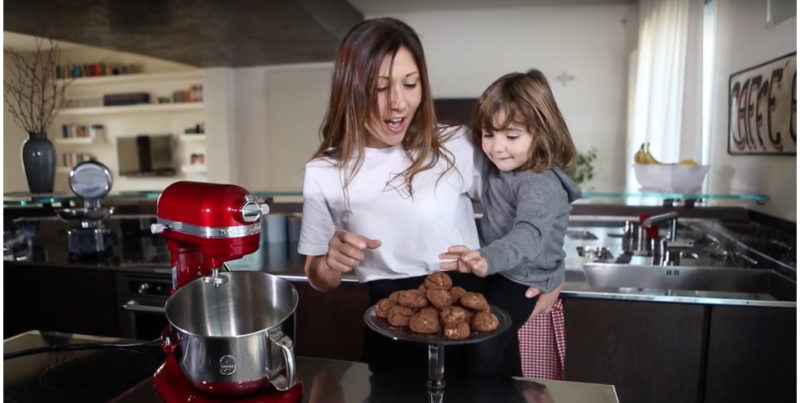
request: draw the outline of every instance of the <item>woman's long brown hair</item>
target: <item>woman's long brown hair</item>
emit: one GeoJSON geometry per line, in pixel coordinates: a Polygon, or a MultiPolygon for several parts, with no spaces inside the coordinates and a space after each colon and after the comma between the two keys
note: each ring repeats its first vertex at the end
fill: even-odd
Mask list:
{"type": "Polygon", "coordinates": [[[411,183],[416,173],[434,167],[440,157],[446,159],[448,171],[453,165],[453,156],[442,147],[444,139],[439,137],[423,49],[420,40],[414,30],[403,22],[392,18],[381,18],[362,21],[347,33],[339,47],[333,71],[330,100],[327,112],[321,128],[321,145],[312,158],[329,157],[336,161],[337,166],[348,167],[349,171],[346,176],[345,187],[352,181],[363,163],[363,153],[368,137],[372,135],[368,128],[369,122],[380,120],[377,103],[379,70],[384,59],[389,56],[393,59],[401,47],[408,49],[415,59],[419,73],[422,96],[420,104],[410,123],[401,145],[412,163],[402,174],[408,190],[413,194],[411,183]]]}
{"type": "Polygon", "coordinates": [[[528,162],[517,169],[517,171],[530,169],[538,173],[556,166],[566,172],[572,172],[576,165],[577,152],[566,123],[559,109],[545,76],[539,70],[533,69],[525,73],[512,73],[502,76],[489,86],[481,96],[475,110],[473,128],[473,142],[481,148],[482,132],[505,130],[513,123],[522,125],[534,136],[529,151],[528,162]],[[495,120],[499,114],[505,117],[501,123],[495,120]]]}

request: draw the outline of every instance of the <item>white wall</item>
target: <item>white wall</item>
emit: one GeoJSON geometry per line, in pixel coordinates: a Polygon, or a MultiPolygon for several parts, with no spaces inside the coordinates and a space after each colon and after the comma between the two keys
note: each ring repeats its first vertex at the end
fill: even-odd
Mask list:
{"type": "Polygon", "coordinates": [[[546,75],[578,149],[583,152],[593,146],[599,150],[594,180],[587,185],[600,190],[620,190],[624,188],[624,165],[619,162],[624,153],[627,112],[628,56],[636,46],[638,9],[635,4],[548,6],[472,10],[394,13],[390,15],[365,15],[365,18],[390,16],[403,20],[418,32],[425,48],[434,96],[438,98],[477,97],[495,79],[508,72],[538,68],[546,75]],[[563,84],[556,78],[565,72],[575,78],[563,84]]]}
{"type": "Polygon", "coordinates": [[[797,218],[796,196],[797,190],[797,177],[796,156],[732,156],[727,153],[728,82],[731,74],[768,61],[796,50],[796,16],[789,19],[771,28],[767,28],[766,20],[767,0],[719,0],[716,37],[717,51],[712,92],[712,131],[710,165],[708,177],[710,192],[757,193],[768,195],[771,199],[762,206],[752,205],[753,209],[775,216],[793,221],[797,218]]]}
{"type": "Polygon", "coordinates": [[[229,132],[231,153],[234,157],[231,181],[248,189],[301,192],[305,165],[319,145],[319,131],[328,103],[332,70],[332,63],[305,64],[274,66],[263,66],[234,69],[233,87],[236,107],[232,115],[236,127],[229,132]]]}

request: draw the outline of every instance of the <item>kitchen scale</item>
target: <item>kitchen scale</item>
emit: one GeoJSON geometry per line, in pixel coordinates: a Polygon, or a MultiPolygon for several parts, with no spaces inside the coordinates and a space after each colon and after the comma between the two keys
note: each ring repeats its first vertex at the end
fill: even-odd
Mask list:
{"type": "Polygon", "coordinates": [[[69,185],[74,194],[82,198],[83,208],[68,208],[56,210],[56,214],[61,220],[69,222],[79,222],[78,226],[67,230],[68,251],[72,258],[102,255],[110,251],[114,243],[114,237],[112,231],[105,225],[104,220],[113,214],[113,208],[102,208],[100,201],[110,191],[112,184],[112,178],[110,172],[106,166],[96,161],[85,161],[76,165],[69,173],[69,185]]]}

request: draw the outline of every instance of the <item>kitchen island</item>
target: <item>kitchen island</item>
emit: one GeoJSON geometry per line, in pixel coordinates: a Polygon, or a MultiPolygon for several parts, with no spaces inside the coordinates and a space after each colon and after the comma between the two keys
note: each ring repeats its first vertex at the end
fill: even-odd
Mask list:
{"type": "MultiPolygon", "coordinates": [[[[158,403],[162,401],[153,385],[152,374],[159,361],[157,348],[152,346],[112,350],[54,351],[11,358],[4,361],[4,387],[6,399],[21,403],[49,401],[54,398],[63,401],[109,401],[117,403],[158,403]],[[100,381],[105,382],[102,388],[89,381],[81,383],[82,389],[67,379],[89,378],[108,371],[109,367],[119,368],[119,352],[126,352],[146,358],[125,363],[132,372],[121,372],[116,376],[106,374],[100,381]],[[51,382],[44,388],[38,380],[43,376],[51,382]],[[61,385],[61,391],[51,385],[61,385]],[[120,390],[113,390],[115,384],[120,390]]],[[[303,389],[303,402],[315,403],[380,402],[401,402],[426,401],[427,397],[425,382],[426,368],[420,368],[419,373],[374,372],[364,363],[297,356],[297,368],[303,389]]],[[[558,402],[619,403],[613,386],[596,384],[523,378],[499,379],[476,377],[448,376],[442,402],[558,402]]],[[[5,354],[13,353],[21,350],[58,344],[118,343],[123,340],[81,335],[29,331],[3,341],[5,354]]]]}

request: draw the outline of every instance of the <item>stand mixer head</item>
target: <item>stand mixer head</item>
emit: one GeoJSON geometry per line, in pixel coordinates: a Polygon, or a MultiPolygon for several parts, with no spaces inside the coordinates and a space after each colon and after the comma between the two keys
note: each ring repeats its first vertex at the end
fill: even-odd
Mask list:
{"type": "Polygon", "coordinates": [[[260,243],[261,216],[269,212],[269,207],[265,202],[250,194],[243,188],[235,185],[182,181],[171,184],[163,191],[158,200],[157,207],[157,221],[151,228],[152,233],[160,233],[166,240],[170,253],[171,266],[176,269],[173,279],[173,291],[192,280],[212,274],[226,262],[238,259],[245,255],[257,251],[260,243]]]}

